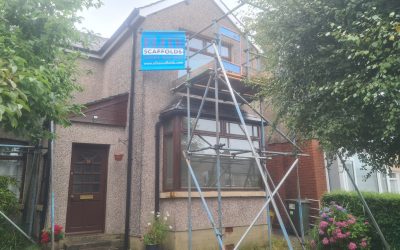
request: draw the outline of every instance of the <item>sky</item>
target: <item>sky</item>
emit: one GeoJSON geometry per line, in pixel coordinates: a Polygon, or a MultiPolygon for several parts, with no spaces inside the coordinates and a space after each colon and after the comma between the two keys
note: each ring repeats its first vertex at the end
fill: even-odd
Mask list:
{"type": "MultiPolygon", "coordinates": [[[[129,15],[134,8],[142,6],[158,1],[159,0],[102,0],[103,4],[100,8],[96,9],[94,8],[81,12],[80,15],[84,18],[81,24],[77,25],[80,30],[87,29],[96,33],[103,37],[108,38],[112,35],[123,22],[129,15]]],[[[222,0],[231,8],[236,6],[236,0],[222,0]]]]}

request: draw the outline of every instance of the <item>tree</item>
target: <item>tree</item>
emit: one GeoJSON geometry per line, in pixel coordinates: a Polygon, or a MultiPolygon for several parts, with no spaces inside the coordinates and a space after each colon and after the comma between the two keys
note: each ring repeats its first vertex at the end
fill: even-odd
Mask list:
{"type": "Polygon", "coordinates": [[[100,4],[99,0],[0,0],[0,128],[10,131],[17,135],[28,137],[34,141],[50,135],[44,127],[47,121],[54,120],[55,124],[69,125],[68,117],[73,112],[79,112],[80,107],[71,103],[72,93],[80,88],[75,81],[76,71],[75,61],[79,53],[72,51],[72,46],[81,40],[81,35],[74,25],[81,19],[76,13],[84,8],[96,7],[100,4]]]}
{"type": "Polygon", "coordinates": [[[268,77],[258,80],[262,88],[261,94],[269,98],[280,120],[302,137],[319,139],[325,152],[345,156],[359,154],[364,163],[372,166],[373,171],[380,170],[399,165],[400,143],[400,2],[396,0],[277,0],[263,1],[259,0],[252,3],[263,6],[264,11],[258,12],[257,17],[251,24],[256,33],[257,39],[268,58],[266,70],[270,73],[268,77]]]}

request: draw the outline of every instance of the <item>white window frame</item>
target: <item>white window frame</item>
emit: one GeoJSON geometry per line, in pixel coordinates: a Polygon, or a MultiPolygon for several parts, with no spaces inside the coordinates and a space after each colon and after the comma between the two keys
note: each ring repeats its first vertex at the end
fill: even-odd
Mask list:
{"type": "Polygon", "coordinates": [[[388,188],[388,192],[392,193],[391,187],[391,183],[390,182],[394,180],[395,182],[396,180],[398,190],[400,193],[400,174],[396,172],[391,171],[393,172],[391,173],[395,175],[395,177],[390,177],[390,175],[387,175],[387,179],[386,177],[388,188]]]}
{"type": "MultiPolygon", "coordinates": [[[[355,190],[351,188],[353,185],[347,174],[346,170],[345,170],[343,165],[340,161],[339,166],[339,174],[344,186],[344,189],[347,191],[352,191],[355,190]]],[[[352,160],[346,160],[345,163],[351,163],[352,166],[353,176],[357,176],[356,175],[354,164],[352,160]]],[[[358,183],[357,178],[354,178],[354,180],[357,186],[358,186],[358,183]]],[[[351,171],[350,168],[349,170],[351,171]]]]}

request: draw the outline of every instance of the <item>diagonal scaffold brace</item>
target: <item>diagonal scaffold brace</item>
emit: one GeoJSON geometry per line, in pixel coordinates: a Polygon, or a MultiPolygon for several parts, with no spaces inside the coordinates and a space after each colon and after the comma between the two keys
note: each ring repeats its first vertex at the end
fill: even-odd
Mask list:
{"type": "MultiPolygon", "coordinates": [[[[275,211],[282,231],[289,248],[292,250],[293,248],[286,229],[273,196],[271,196],[272,193],[263,168],[260,161],[260,157],[255,148],[253,144],[245,123],[243,115],[241,111],[234,92],[228,77],[221,58],[216,46],[215,43],[213,45],[215,53],[217,59],[222,72],[225,79],[225,83],[229,91],[231,96],[234,103],[235,109],[238,115],[246,137],[250,147],[256,163],[264,184],[266,188],[267,194],[271,197],[267,200],[270,200],[275,211]]],[[[235,247],[237,250],[242,241],[240,241],[235,247]]],[[[265,208],[263,206],[263,211],[265,208]]]]}

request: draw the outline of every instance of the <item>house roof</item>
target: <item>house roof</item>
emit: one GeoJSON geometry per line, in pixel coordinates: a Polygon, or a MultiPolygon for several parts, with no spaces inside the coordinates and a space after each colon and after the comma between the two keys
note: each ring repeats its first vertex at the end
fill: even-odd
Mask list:
{"type": "MultiPolygon", "coordinates": [[[[91,57],[99,59],[103,59],[112,49],[119,41],[132,27],[140,25],[146,17],[173,6],[182,2],[190,2],[190,0],[162,0],[137,8],[135,8],[127,18],[114,33],[110,38],[104,38],[99,36],[93,35],[92,43],[87,46],[83,46],[82,44],[76,44],[75,47],[80,50],[86,53],[91,57]]],[[[228,15],[229,20],[240,30],[243,30],[239,23],[230,15],[228,15]]],[[[225,7],[220,4],[217,0],[212,0],[216,5],[222,12],[227,13],[227,11],[225,7]]]]}
{"type": "Polygon", "coordinates": [[[89,123],[105,125],[118,126],[122,127],[126,125],[127,118],[127,114],[128,98],[129,97],[128,93],[124,93],[112,96],[111,96],[90,102],[85,104],[85,108],[82,111],[84,115],[75,115],[69,118],[72,122],[89,123]]]}

